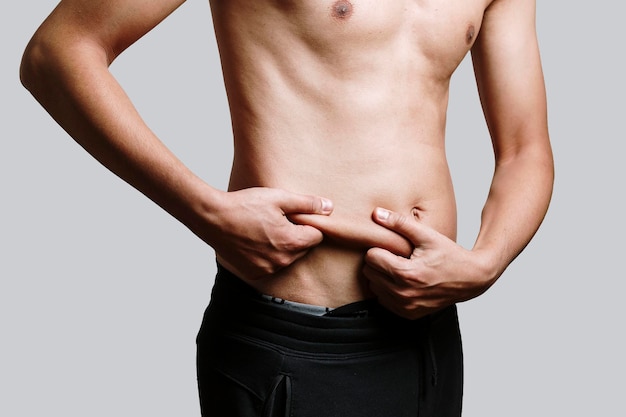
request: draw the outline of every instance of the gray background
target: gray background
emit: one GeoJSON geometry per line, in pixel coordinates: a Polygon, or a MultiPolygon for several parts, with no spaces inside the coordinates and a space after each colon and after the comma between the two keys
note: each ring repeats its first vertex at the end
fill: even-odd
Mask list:
{"type": "MultiPolygon", "coordinates": [[[[0,211],[0,416],[198,416],[193,341],[208,299],[215,268],[212,251],[158,207],[96,163],[61,130],[18,83],[18,64],[24,45],[57,1],[12,2],[0,15],[2,62],[0,78],[0,211]]],[[[535,240],[488,293],[460,307],[466,359],[465,416],[623,416],[625,359],[622,294],[625,221],[623,143],[625,139],[624,26],[617,2],[545,1],[538,4],[538,27],[549,99],[549,116],[557,170],[555,194],[549,214],[535,240]]],[[[119,59],[112,68],[151,127],[180,158],[209,183],[225,189],[232,151],[228,114],[207,3],[191,0],[119,59]]],[[[492,170],[491,150],[467,59],[453,79],[448,132],[449,157],[459,203],[460,244],[472,246],[492,170]]]]}

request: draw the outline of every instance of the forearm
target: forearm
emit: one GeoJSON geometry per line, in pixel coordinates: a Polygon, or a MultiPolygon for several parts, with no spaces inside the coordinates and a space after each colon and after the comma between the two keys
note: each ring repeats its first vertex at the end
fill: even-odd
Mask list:
{"type": "Polygon", "coordinates": [[[21,76],[24,84],[51,115],[76,141],[107,168],[136,188],[191,228],[202,211],[206,209],[207,201],[216,200],[221,193],[210,187],[185,167],[183,163],[173,155],[146,125],[120,86],[108,70],[109,58],[103,48],[87,40],[69,40],[52,42],[40,41],[35,38],[28,47],[23,59],[21,76]]]}
{"type": "Polygon", "coordinates": [[[546,140],[507,158],[502,158],[497,163],[489,194],[482,213],[480,232],[471,252],[481,255],[482,264],[491,281],[495,281],[529,242],[539,227],[547,211],[552,192],[554,174],[552,156],[548,140],[546,140]]]}

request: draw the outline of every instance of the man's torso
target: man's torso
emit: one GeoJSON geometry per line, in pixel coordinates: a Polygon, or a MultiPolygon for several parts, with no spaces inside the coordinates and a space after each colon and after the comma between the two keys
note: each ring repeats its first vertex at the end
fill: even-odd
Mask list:
{"type": "Polygon", "coordinates": [[[229,190],[259,186],[280,188],[295,192],[322,196],[334,200],[334,213],[326,219],[311,217],[306,222],[321,228],[326,236],[325,241],[303,258],[275,275],[250,283],[262,292],[290,300],[333,307],[370,296],[360,273],[364,254],[382,228],[371,220],[374,207],[380,206],[412,216],[453,239],[456,235],[456,210],[453,190],[445,154],[444,137],[450,77],[478,36],[485,10],[492,0],[396,0],[387,2],[371,0],[212,0],[211,4],[233,124],[235,152],[229,190]]]}

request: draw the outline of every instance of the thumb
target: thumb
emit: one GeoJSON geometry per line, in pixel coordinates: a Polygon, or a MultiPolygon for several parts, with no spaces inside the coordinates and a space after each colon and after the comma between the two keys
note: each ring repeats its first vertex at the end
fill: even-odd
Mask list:
{"type": "Polygon", "coordinates": [[[286,193],[283,200],[278,204],[285,214],[316,214],[329,215],[333,210],[333,202],[328,199],[320,197],[293,193],[286,193]]]}
{"type": "Polygon", "coordinates": [[[414,219],[386,209],[380,208],[375,208],[373,215],[373,219],[379,224],[405,237],[416,247],[423,245],[428,238],[427,228],[419,222],[414,219]]]}
{"type": "Polygon", "coordinates": [[[324,237],[323,233],[319,230],[314,227],[306,225],[301,225],[295,224],[291,227],[294,227],[296,231],[295,234],[298,240],[298,247],[303,250],[306,250],[321,243],[324,237]]]}

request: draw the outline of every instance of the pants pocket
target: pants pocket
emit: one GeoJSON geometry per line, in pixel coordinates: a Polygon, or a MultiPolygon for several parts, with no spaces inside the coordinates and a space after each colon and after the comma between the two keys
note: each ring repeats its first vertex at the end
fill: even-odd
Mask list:
{"type": "Polygon", "coordinates": [[[230,335],[216,335],[211,339],[206,339],[198,344],[198,383],[202,415],[213,417],[270,417],[288,415],[288,394],[290,390],[289,378],[281,371],[282,357],[281,353],[250,340],[230,335]]]}

